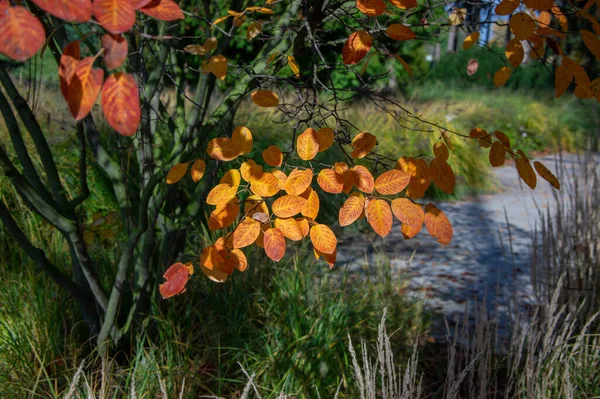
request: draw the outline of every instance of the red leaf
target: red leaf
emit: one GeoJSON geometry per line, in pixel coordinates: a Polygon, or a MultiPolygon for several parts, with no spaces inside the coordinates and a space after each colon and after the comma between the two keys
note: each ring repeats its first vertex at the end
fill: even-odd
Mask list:
{"type": "Polygon", "coordinates": [[[45,39],[45,32],[41,22],[24,7],[21,6],[7,7],[0,16],[0,53],[14,60],[20,61],[24,61],[30,58],[37,53],[44,43],[45,39]]]}
{"type": "Polygon", "coordinates": [[[101,88],[104,76],[103,70],[93,68],[95,57],[89,57],[82,60],[75,69],[74,75],[69,85],[67,100],[71,113],[77,121],[81,120],[87,116],[93,107],[96,101],[101,88]]]}
{"type": "Polygon", "coordinates": [[[65,47],[61,56],[59,67],[60,89],[65,100],[68,100],[68,90],[72,77],[74,76],[75,70],[80,60],[80,41],[74,41],[65,47]]]}
{"type": "Polygon", "coordinates": [[[135,79],[130,75],[122,73],[114,73],[105,82],[102,92],[102,106],[107,121],[111,127],[121,134],[127,136],[132,136],[136,132],[140,122],[141,114],[139,95],[137,85],[135,79]]]}
{"type": "Polygon", "coordinates": [[[185,17],[182,11],[179,7],[174,1],[170,0],[152,0],[145,6],[138,10],[154,18],[165,21],[172,21],[182,19],[185,17]]]}
{"type": "Polygon", "coordinates": [[[90,20],[92,16],[93,9],[91,0],[31,0],[42,9],[52,15],[60,19],[67,21],[82,22],[86,22],[90,20]]]}
{"type": "Polygon", "coordinates": [[[110,69],[115,69],[122,66],[128,54],[128,43],[122,35],[108,34],[102,35],[102,46],[105,51],[103,60],[106,66],[110,69]]]}
{"type": "Polygon", "coordinates": [[[182,263],[175,263],[169,267],[163,276],[166,280],[165,283],[159,285],[159,291],[164,300],[181,293],[185,292],[185,286],[189,278],[189,269],[182,263]]]}

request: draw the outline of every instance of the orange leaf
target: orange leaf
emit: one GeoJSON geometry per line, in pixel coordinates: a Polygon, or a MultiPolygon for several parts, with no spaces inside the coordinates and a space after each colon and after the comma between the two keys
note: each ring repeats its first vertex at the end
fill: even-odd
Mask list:
{"type": "Polygon", "coordinates": [[[331,254],[326,254],[314,249],[314,253],[317,260],[321,258],[329,265],[330,269],[332,269],[336,261],[337,257],[337,249],[331,254]]]}
{"type": "Polygon", "coordinates": [[[397,194],[405,188],[409,184],[411,177],[408,173],[400,170],[390,170],[381,174],[375,181],[374,186],[375,190],[381,194],[386,195],[392,195],[397,194]]]}
{"type": "Polygon", "coordinates": [[[236,148],[231,139],[224,137],[220,137],[212,139],[208,144],[206,152],[211,158],[223,161],[230,161],[236,158],[240,155],[239,148],[236,148]]]}
{"type": "Polygon", "coordinates": [[[361,61],[371,48],[372,44],[372,38],[366,31],[362,30],[353,33],[350,35],[343,48],[343,63],[347,65],[356,64],[361,61]]]}
{"type": "Polygon", "coordinates": [[[216,208],[211,214],[209,218],[208,225],[210,231],[213,231],[225,228],[231,226],[236,220],[240,210],[240,206],[236,197],[235,197],[224,203],[219,203],[216,208]]]}
{"type": "Polygon", "coordinates": [[[364,157],[373,150],[377,142],[376,137],[370,133],[366,132],[362,132],[355,136],[351,143],[353,150],[351,157],[355,159],[359,159],[364,157]]]}
{"type": "Polygon", "coordinates": [[[210,269],[212,269],[224,262],[224,256],[226,255],[226,251],[223,248],[222,252],[219,248],[218,249],[216,243],[215,246],[211,246],[204,248],[201,254],[200,259],[200,264],[210,269]]]}
{"type": "Polygon", "coordinates": [[[401,41],[411,40],[416,38],[416,34],[407,26],[402,24],[391,24],[386,30],[387,36],[394,40],[401,41]]]}
{"type": "Polygon", "coordinates": [[[115,69],[122,66],[128,54],[128,43],[122,35],[118,34],[106,34],[101,37],[102,46],[104,50],[103,60],[108,69],[115,69]]]}
{"type": "Polygon", "coordinates": [[[277,94],[271,91],[265,90],[257,90],[252,93],[252,99],[255,104],[261,107],[269,108],[270,107],[277,107],[279,104],[279,98],[277,94]]]}
{"type": "Polygon", "coordinates": [[[66,21],[81,22],[85,22],[89,21],[92,15],[92,4],[91,0],[31,0],[42,9],[52,15],[58,18],[66,21]]]}
{"type": "Polygon", "coordinates": [[[277,178],[278,182],[278,188],[281,190],[285,190],[285,186],[287,181],[287,176],[283,171],[276,169],[275,169],[270,172],[271,173],[277,178]]]}
{"type": "Polygon", "coordinates": [[[189,278],[189,269],[182,263],[178,262],[170,266],[164,274],[165,283],[159,285],[159,291],[163,299],[166,299],[184,292],[185,290],[185,286],[189,278]]]}
{"type": "Polygon", "coordinates": [[[523,180],[531,189],[535,189],[537,183],[537,179],[533,169],[529,161],[522,151],[518,150],[519,157],[515,161],[516,167],[519,175],[523,180]]]}
{"type": "Polygon", "coordinates": [[[270,145],[269,147],[262,152],[262,156],[265,162],[270,166],[277,167],[281,165],[283,161],[283,153],[278,147],[274,145],[270,145]]]}
{"type": "Polygon", "coordinates": [[[378,235],[385,238],[391,231],[393,220],[392,213],[389,204],[385,200],[377,199],[370,199],[366,205],[366,217],[369,224],[378,235]]]}
{"type": "Polygon", "coordinates": [[[340,209],[339,216],[339,222],[340,226],[347,226],[351,224],[359,218],[364,210],[365,200],[364,196],[361,193],[355,192],[350,195],[343,205],[340,209]]]}
{"type": "Polygon", "coordinates": [[[126,136],[131,136],[135,134],[138,128],[141,118],[141,112],[139,96],[137,84],[133,76],[119,72],[111,75],[105,82],[102,91],[102,106],[105,117],[109,125],[119,133],[126,136]]]}
{"type": "Polygon", "coordinates": [[[208,195],[206,199],[206,203],[210,205],[218,205],[229,201],[235,197],[237,189],[237,187],[235,187],[230,184],[225,183],[221,183],[212,188],[208,195]]]}
{"type": "Polygon", "coordinates": [[[296,215],[301,212],[307,202],[306,199],[296,195],[285,195],[278,198],[273,202],[272,206],[272,210],[275,215],[280,218],[288,218],[296,215]]]}
{"type": "Polygon", "coordinates": [[[535,22],[529,15],[523,12],[519,12],[511,16],[509,23],[510,29],[518,40],[525,40],[529,38],[534,32],[536,27],[535,22]]]}
{"type": "Polygon", "coordinates": [[[494,131],[494,133],[493,133],[496,137],[507,149],[510,148],[510,140],[508,136],[502,132],[498,131],[494,131]]]}
{"type": "Polygon", "coordinates": [[[447,146],[442,142],[436,142],[433,147],[433,152],[436,158],[440,159],[442,161],[447,161],[449,157],[449,151],[447,146]]]}
{"type": "Polygon", "coordinates": [[[270,197],[276,195],[280,190],[279,181],[272,173],[266,172],[261,175],[260,178],[252,180],[250,188],[253,193],[262,197],[270,197]]]}
{"type": "Polygon", "coordinates": [[[382,15],[386,10],[386,4],[381,0],[357,0],[356,5],[359,11],[366,15],[370,17],[376,17],[382,15]]]}
{"type": "Polygon", "coordinates": [[[323,152],[330,148],[333,143],[334,139],[334,130],[330,128],[326,127],[318,130],[314,137],[318,144],[318,152],[323,152]]]}
{"type": "Polygon", "coordinates": [[[549,182],[552,186],[558,190],[560,190],[560,183],[557,177],[546,167],[541,163],[537,161],[534,161],[534,166],[539,175],[545,180],[549,182]]]}
{"type": "Polygon", "coordinates": [[[354,185],[361,191],[370,195],[373,191],[375,186],[375,182],[373,177],[370,171],[366,167],[359,165],[354,167],[349,171],[354,173],[354,185]]]}
{"type": "Polygon", "coordinates": [[[493,80],[495,86],[498,87],[502,86],[507,82],[511,75],[511,71],[509,67],[501,67],[495,74],[493,80]]]}
{"type": "Polygon", "coordinates": [[[239,249],[232,249],[228,255],[224,262],[228,269],[234,268],[243,273],[246,269],[248,264],[247,259],[244,253],[239,249]]]}
{"type": "Polygon", "coordinates": [[[202,179],[206,169],[206,164],[204,160],[199,159],[197,160],[196,160],[192,166],[191,171],[191,175],[193,182],[197,182],[202,179]]]}
{"type": "Polygon", "coordinates": [[[426,190],[428,188],[431,181],[429,175],[429,167],[424,159],[418,158],[401,157],[397,162],[396,169],[402,170],[411,175],[411,179],[407,191],[407,196],[415,199],[423,197],[426,190]]]}
{"type": "Polygon", "coordinates": [[[489,155],[489,159],[491,166],[495,167],[499,167],[503,165],[505,161],[506,155],[506,150],[504,144],[498,141],[494,141],[491,146],[489,155]]]}
{"type": "Polygon", "coordinates": [[[227,279],[229,275],[229,274],[225,272],[219,268],[210,269],[202,265],[200,267],[202,272],[211,280],[218,283],[224,283],[227,279]]]}
{"type": "Polygon", "coordinates": [[[465,39],[463,43],[463,49],[466,50],[468,49],[478,42],[480,35],[479,31],[475,31],[468,35],[465,39]]]}
{"type": "Polygon", "coordinates": [[[431,203],[429,203],[425,209],[425,217],[424,221],[429,234],[437,240],[440,244],[447,245],[451,243],[453,232],[452,226],[444,213],[431,203]]]}
{"type": "Polygon", "coordinates": [[[449,164],[435,157],[431,162],[429,166],[429,170],[430,176],[436,186],[446,193],[450,194],[454,192],[455,185],[456,181],[455,175],[449,164]]]}
{"type": "Polygon", "coordinates": [[[93,65],[95,58],[89,57],[80,61],[77,66],[68,88],[68,101],[69,109],[71,113],[78,122],[87,116],[96,102],[99,93],[102,87],[104,73],[102,69],[94,69],[93,65]]]}
{"type": "Polygon", "coordinates": [[[260,178],[263,174],[263,170],[262,166],[256,164],[254,160],[249,159],[249,160],[243,163],[240,168],[241,175],[244,180],[251,183],[253,181],[260,178]]]}
{"type": "Polygon", "coordinates": [[[254,243],[258,237],[260,233],[261,229],[260,223],[258,221],[251,219],[245,219],[240,223],[234,231],[231,236],[233,248],[242,248],[250,245],[254,243]]]}
{"type": "Polygon", "coordinates": [[[310,187],[301,195],[307,200],[301,212],[303,216],[314,220],[318,215],[320,208],[320,200],[317,192],[310,187]]]}
{"type": "Polygon", "coordinates": [[[74,76],[75,70],[80,60],[80,41],[75,41],[68,44],[64,49],[60,59],[58,70],[59,70],[60,86],[61,92],[66,101],[68,99],[68,88],[73,76],[74,76]]]}
{"type": "Polygon", "coordinates": [[[304,237],[303,228],[299,222],[295,219],[291,218],[285,219],[281,219],[277,218],[275,221],[275,227],[279,229],[285,237],[293,241],[301,241],[304,237]]]}
{"type": "Polygon", "coordinates": [[[409,239],[415,236],[422,228],[425,216],[425,214],[421,206],[405,198],[397,198],[392,201],[391,206],[392,212],[401,223],[402,221],[402,232],[405,239],[409,239]]]}
{"type": "Polygon", "coordinates": [[[331,229],[327,226],[323,224],[315,224],[310,230],[310,238],[313,245],[315,249],[323,253],[328,254],[332,254],[336,249],[337,243],[337,239],[335,235],[331,229]]]}
{"type": "Polygon", "coordinates": [[[95,0],[93,3],[94,9],[93,9],[95,18],[101,26],[110,32],[116,34],[125,32],[131,29],[135,23],[136,19],[136,11],[130,0],[95,0]]]}
{"type": "MultiPolygon", "coordinates": [[[[202,65],[203,72],[208,73],[212,73],[216,77],[222,80],[224,80],[226,76],[228,71],[228,67],[227,60],[223,55],[215,55],[210,58],[206,63],[202,65]]],[[[203,46],[206,48],[206,45],[203,46]]]]}
{"type": "Polygon", "coordinates": [[[313,173],[311,169],[301,170],[297,168],[290,173],[286,182],[286,186],[285,190],[288,194],[293,195],[299,195],[305,192],[310,185],[313,177],[313,173]]]}
{"type": "Polygon", "coordinates": [[[300,75],[300,70],[295,58],[296,57],[289,55],[291,56],[287,56],[288,65],[296,77],[299,77],[300,75]]]}
{"type": "Polygon", "coordinates": [[[333,194],[338,194],[342,192],[344,184],[342,175],[341,176],[332,169],[322,169],[317,178],[317,183],[325,192],[333,194]]]}
{"type": "Polygon", "coordinates": [[[285,254],[286,250],[286,245],[285,238],[282,232],[277,228],[272,228],[267,230],[264,234],[264,249],[267,256],[274,261],[278,262],[282,259],[285,254]]]}
{"type": "Polygon", "coordinates": [[[222,184],[227,184],[233,187],[234,187],[236,191],[241,182],[241,176],[240,172],[236,169],[229,169],[220,180],[219,183],[222,184]]]}
{"type": "Polygon", "coordinates": [[[319,143],[316,137],[317,133],[314,129],[309,127],[301,134],[297,137],[296,148],[299,155],[301,159],[306,160],[310,160],[314,158],[317,154],[319,149],[319,143]]]}
{"type": "Polygon", "coordinates": [[[151,0],[146,6],[139,8],[139,11],[154,18],[164,21],[173,21],[185,18],[183,12],[175,2],[171,0],[151,0]]]}
{"type": "Polygon", "coordinates": [[[247,127],[243,126],[237,126],[232,133],[231,142],[234,148],[238,150],[240,154],[247,154],[251,152],[253,147],[253,139],[251,131],[247,127]]]}
{"type": "Polygon", "coordinates": [[[174,184],[178,182],[184,177],[186,173],[188,168],[188,164],[186,163],[179,163],[171,167],[166,177],[166,180],[167,184],[174,184]]]}
{"type": "Polygon", "coordinates": [[[389,0],[389,2],[398,8],[403,9],[409,9],[417,7],[417,1],[415,0],[389,0]]]}
{"type": "Polygon", "coordinates": [[[45,41],[45,32],[41,22],[24,7],[20,6],[8,6],[0,15],[0,53],[16,61],[24,61],[34,56],[43,45],[45,41]]]}

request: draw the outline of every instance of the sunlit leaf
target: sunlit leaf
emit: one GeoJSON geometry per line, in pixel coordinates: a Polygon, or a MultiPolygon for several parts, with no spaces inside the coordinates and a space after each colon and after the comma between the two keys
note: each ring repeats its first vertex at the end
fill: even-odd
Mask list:
{"type": "Polygon", "coordinates": [[[343,64],[349,65],[356,64],[361,61],[371,48],[372,44],[372,37],[365,31],[361,30],[353,33],[350,35],[343,48],[343,64]]]}
{"type": "Polygon", "coordinates": [[[230,161],[238,157],[240,153],[238,148],[234,145],[232,140],[228,138],[224,137],[220,137],[211,140],[207,146],[206,152],[211,158],[223,161],[230,161]]]}
{"type": "Polygon", "coordinates": [[[417,0],[389,0],[390,3],[397,7],[401,9],[409,9],[417,7],[417,0]]]}
{"type": "Polygon", "coordinates": [[[286,182],[286,192],[291,195],[300,195],[310,186],[313,177],[313,173],[311,169],[301,170],[297,168],[290,173],[286,182]]]}
{"type": "Polygon", "coordinates": [[[296,60],[294,56],[290,55],[291,56],[287,56],[288,65],[296,77],[299,77],[300,75],[300,69],[296,60]]]}
{"type": "Polygon", "coordinates": [[[296,215],[301,212],[305,205],[307,200],[297,195],[285,195],[278,198],[273,202],[272,206],[272,210],[275,215],[280,218],[287,218],[292,217],[296,215]]]}
{"type": "Polygon", "coordinates": [[[430,202],[425,209],[425,217],[424,222],[429,234],[437,240],[440,244],[449,245],[451,242],[453,234],[453,229],[451,224],[445,214],[430,202]]]}
{"type": "Polygon", "coordinates": [[[381,0],[357,0],[356,5],[359,11],[366,15],[370,17],[376,17],[382,15],[386,10],[386,4],[381,0]]]}
{"type": "Polygon", "coordinates": [[[411,158],[403,156],[397,161],[396,168],[402,170],[410,175],[411,179],[407,191],[407,195],[412,198],[417,199],[423,197],[427,188],[429,187],[431,180],[429,174],[429,167],[426,161],[420,158],[411,158]]]}
{"type": "Polygon", "coordinates": [[[351,224],[359,218],[364,210],[365,202],[364,196],[361,193],[355,192],[350,195],[350,196],[344,203],[339,212],[339,222],[340,226],[347,226],[351,224]]]}
{"type": "Polygon", "coordinates": [[[285,238],[282,232],[277,228],[272,228],[265,231],[264,236],[264,249],[267,256],[274,261],[278,262],[282,259],[285,254],[286,250],[286,245],[285,238]]]}
{"type": "MultiPolygon", "coordinates": [[[[224,80],[226,76],[228,71],[228,67],[227,60],[223,55],[215,55],[209,59],[206,63],[202,65],[203,72],[207,73],[211,73],[218,78],[224,80]]],[[[203,46],[207,49],[206,45],[203,46]]]]}
{"type": "Polygon", "coordinates": [[[237,126],[232,133],[231,142],[234,148],[238,150],[240,154],[247,154],[251,152],[253,147],[253,138],[251,132],[247,127],[243,126],[237,126]]]}
{"type": "Polygon", "coordinates": [[[260,178],[263,173],[263,166],[257,165],[255,161],[250,159],[240,165],[240,170],[242,178],[246,181],[250,183],[255,180],[260,178]]]}
{"type": "Polygon", "coordinates": [[[273,196],[280,191],[279,180],[271,173],[265,172],[257,179],[252,180],[250,188],[253,193],[260,196],[264,198],[273,196]]]}
{"type": "Polygon", "coordinates": [[[344,184],[342,176],[337,173],[332,169],[322,169],[317,178],[317,182],[323,191],[333,194],[338,194],[342,192],[344,184]]]}
{"type": "Polygon", "coordinates": [[[294,241],[298,241],[302,240],[305,236],[301,223],[296,220],[292,218],[284,219],[277,218],[275,221],[275,227],[279,229],[286,238],[294,241]]]}
{"type": "Polygon", "coordinates": [[[242,248],[250,245],[254,243],[257,238],[259,234],[261,229],[260,224],[258,221],[251,219],[245,219],[239,224],[232,234],[231,237],[233,248],[242,248]]]}
{"type": "Polygon", "coordinates": [[[319,143],[317,139],[317,133],[314,129],[309,127],[301,134],[297,137],[296,144],[296,149],[300,158],[304,160],[311,160],[317,155],[319,148],[319,143]]]}
{"type": "Polygon", "coordinates": [[[202,179],[206,169],[206,164],[204,160],[200,159],[197,159],[192,166],[190,173],[191,173],[191,177],[194,182],[197,182],[202,179]]]}
{"type": "Polygon", "coordinates": [[[139,9],[139,11],[154,18],[164,21],[173,21],[185,18],[184,14],[177,4],[172,0],[152,0],[145,6],[139,9]]]}
{"type": "Polygon", "coordinates": [[[336,250],[337,244],[337,239],[335,235],[331,229],[327,226],[323,224],[315,224],[310,230],[310,238],[313,245],[315,249],[323,253],[328,254],[332,254],[336,250]]]}
{"type": "Polygon", "coordinates": [[[352,153],[350,154],[352,158],[357,159],[363,158],[373,150],[377,142],[376,137],[370,133],[366,132],[361,132],[352,139],[351,145],[353,149],[352,153]]]}
{"type": "Polygon", "coordinates": [[[241,182],[241,176],[240,172],[236,169],[229,169],[220,180],[219,184],[227,184],[233,187],[234,187],[236,191],[241,182]]]}
{"type": "Polygon", "coordinates": [[[401,170],[395,169],[394,170],[390,170],[383,173],[375,179],[374,187],[377,192],[384,195],[392,195],[397,194],[401,191],[404,190],[409,183],[411,178],[409,174],[401,170]]]}
{"type": "Polygon", "coordinates": [[[259,213],[266,214],[268,219],[269,208],[263,198],[257,195],[251,195],[245,200],[244,205],[244,212],[245,216],[252,218],[254,214],[259,213]]]}
{"type": "Polygon", "coordinates": [[[302,215],[313,220],[317,218],[320,208],[320,201],[317,191],[309,187],[306,192],[301,195],[303,197],[307,200],[302,210],[301,211],[302,215]]]}
{"type": "Polygon", "coordinates": [[[386,200],[378,199],[371,199],[366,203],[366,207],[365,211],[367,220],[369,224],[378,235],[382,237],[386,237],[390,233],[393,222],[393,216],[389,205],[386,200]]]}
{"type": "Polygon", "coordinates": [[[126,32],[132,28],[136,20],[136,11],[131,1],[129,0],[95,0],[93,3],[93,7],[94,15],[99,24],[108,31],[115,34],[126,32]]]}
{"type": "Polygon", "coordinates": [[[366,167],[359,165],[352,168],[349,172],[354,172],[355,178],[354,185],[361,191],[368,194],[372,193],[374,189],[375,185],[375,181],[370,171],[366,167]]]}
{"type": "Polygon", "coordinates": [[[210,205],[217,205],[228,202],[235,197],[238,188],[227,183],[220,183],[211,189],[206,198],[206,203],[210,205]]]}
{"type": "Polygon", "coordinates": [[[277,107],[279,104],[279,98],[277,94],[271,91],[267,90],[257,90],[252,93],[252,99],[255,104],[261,107],[269,108],[270,107],[277,107]]]}
{"type": "Polygon", "coordinates": [[[235,222],[239,214],[240,206],[237,198],[235,197],[226,202],[222,202],[218,204],[216,208],[211,214],[209,218],[208,225],[210,231],[213,231],[229,227],[235,222]]]}

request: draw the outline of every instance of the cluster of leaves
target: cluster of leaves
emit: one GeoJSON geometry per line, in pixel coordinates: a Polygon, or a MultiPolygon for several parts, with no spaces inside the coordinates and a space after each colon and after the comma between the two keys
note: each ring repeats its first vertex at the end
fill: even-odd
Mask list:
{"type": "MultiPolygon", "coordinates": [[[[278,80],[274,77],[254,77],[257,83],[251,97],[256,106],[278,109],[288,120],[296,119],[291,149],[285,151],[274,145],[264,148],[260,157],[252,157],[253,138],[249,128],[238,126],[232,133],[212,139],[206,146],[206,156],[172,166],[166,176],[166,184],[176,184],[189,172],[194,183],[203,178],[209,161],[220,167],[229,162],[235,164],[206,196],[206,204],[215,207],[208,220],[209,230],[225,230],[223,235],[212,245],[201,250],[199,267],[212,280],[222,282],[236,270],[243,271],[249,266],[242,249],[252,245],[262,247],[269,258],[279,262],[286,252],[287,242],[309,238],[316,257],[333,267],[337,253],[337,237],[330,227],[317,221],[320,207],[319,195],[347,195],[339,214],[339,225],[347,226],[362,218],[383,238],[391,232],[394,216],[400,221],[403,237],[411,239],[424,227],[440,244],[450,244],[453,231],[447,216],[433,204],[418,204],[432,182],[444,192],[452,193],[457,181],[448,160],[453,149],[449,134],[458,134],[433,123],[428,124],[440,130],[440,140],[432,147],[433,156],[403,157],[391,160],[374,152],[377,136],[353,126],[359,133],[351,136],[343,121],[319,102],[317,91],[318,74],[320,65],[314,64],[313,87],[293,84],[302,74],[294,54],[280,49],[269,54],[265,64],[286,65],[292,73],[291,77],[278,80]],[[302,105],[311,108],[306,119],[297,118],[288,108],[293,105],[282,103],[278,94],[265,88],[273,81],[289,83],[300,91],[306,88],[314,99],[302,105]],[[315,159],[330,148],[336,142],[346,158],[331,165],[315,159]],[[340,123],[334,129],[315,119],[316,110],[325,110],[340,123]],[[296,137],[296,130],[303,124],[308,127],[296,137]],[[361,163],[373,163],[372,170],[361,163]]],[[[79,122],[89,114],[102,90],[102,108],[109,125],[122,135],[131,136],[137,132],[141,118],[139,91],[136,79],[124,70],[129,48],[125,33],[134,30],[138,12],[163,21],[183,20],[184,14],[173,0],[30,0],[35,13],[40,9],[62,20],[80,23],[94,21],[107,32],[101,36],[102,49],[98,53],[83,58],[81,46],[86,37],[68,44],[62,51],[59,68],[61,91],[74,118],[79,122]],[[93,66],[100,56],[106,69],[115,71],[104,81],[104,69],[93,66]]],[[[529,41],[535,58],[539,58],[546,45],[563,59],[556,73],[557,95],[562,95],[573,81],[577,97],[600,99],[599,79],[591,80],[582,67],[563,53],[557,40],[563,38],[569,28],[565,14],[549,0],[527,0],[523,12],[517,0],[503,0],[496,8],[497,15],[511,15],[509,25],[515,37],[506,47],[507,66],[500,69],[493,78],[497,86],[504,84],[523,59],[523,40],[529,41]]],[[[386,46],[387,41],[402,42],[420,39],[412,26],[395,22],[382,29],[379,17],[417,8],[416,0],[357,0],[355,6],[335,4],[336,9],[359,24],[360,28],[351,28],[342,50],[341,63],[347,70],[362,62],[361,76],[372,57],[378,55],[397,59],[411,75],[411,66],[386,46]],[[366,16],[366,22],[359,21],[360,14],[366,16]]],[[[43,48],[46,38],[43,25],[25,6],[4,0],[0,0],[0,53],[16,60],[24,61],[43,48]]],[[[512,149],[508,138],[500,132],[490,134],[476,127],[466,137],[479,141],[481,147],[490,148],[490,163],[494,166],[504,165],[507,154],[513,158],[520,176],[533,189],[537,180],[533,167],[521,151],[512,149]]],[[[224,37],[231,38],[237,29],[246,26],[244,36],[249,41],[264,36],[263,28],[270,26],[261,18],[274,15],[273,6],[279,1],[267,0],[265,6],[247,7],[241,11],[231,11],[211,23],[211,29],[220,30],[218,24],[233,19],[230,32],[221,31],[224,37]]],[[[182,49],[187,53],[204,57],[201,72],[225,80],[231,66],[223,54],[213,54],[218,47],[217,38],[211,35],[201,44],[191,44],[182,49]]],[[[166,282],[160,286],[160,293],[165,298],[181,293],[194,269],[192,264],[175,263],[165,273],[166,282]]],[[[589,0],[575,15],[592,23],[594,32],[580,31],[581,37],[593,55],[599,58],[598,21],[587,11],[594,1],[589,0]]],[[[454,9],[448,19],[448,25],[459,26],[466,22],[467,9],[454,9]]],[[[540,176],[559,189],[559,181],[545,166],[536,162],[534,166],[540,176]]],[[[478,42],[479,32],[472,32],[462,47],[468,48],[478,42]]],[[[315,43],[316,57],[325,60],[315,43]]],[[[420,25],[427,28],[428,22],[424,15],[420,25]]],[[[421,116],[409,115],[422,123],[421,116]]]]}

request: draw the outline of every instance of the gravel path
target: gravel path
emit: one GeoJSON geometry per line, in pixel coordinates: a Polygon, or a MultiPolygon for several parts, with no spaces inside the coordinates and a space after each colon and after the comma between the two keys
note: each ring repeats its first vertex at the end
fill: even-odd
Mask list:
{"type": "MultiPolygon", "coordinates": [[[[435,204],[446,213],[454,228],[453,242],[448,246],[441,245],[429,236],[425,228],[413,239],[404,241],[398,224],[394,226],[391,233],[385,239],[363,235],[349,238],[340,244],[338,251],[338,262],[352,272],[363,273],[367,276],[376,276],[376,268],[384,266],[377,260],[388,259],[393,273],[406,279],[409,293],[425,299],[426,307],[437,312],[450,321],[463,314],[467,302],[485,301],[490,309],[497,308],[499,321],[499,333],[505,329],[509,315],[508,306],[514,302],[522,309],[527,309],[533,300],[529,268],[533,232],[539,219],[539,208],[545,211],[553,204],[554,189],[546,182],[538,178],[537,188],[532,190],[521,182],[514,166],[510,165],[494,170],[494,174],[499,183],[499,193],[476,196],[463,201],[435,204]]],[[[556,171],[555,158],[551,156],[539,159],[552,170],[556,171]]],[[[576,156],[566,154],[563,161],[566,165],[576,165],[576,156]]],[[[434,320],[434,336],[446,333],[438,329],[434,320]]]]}

